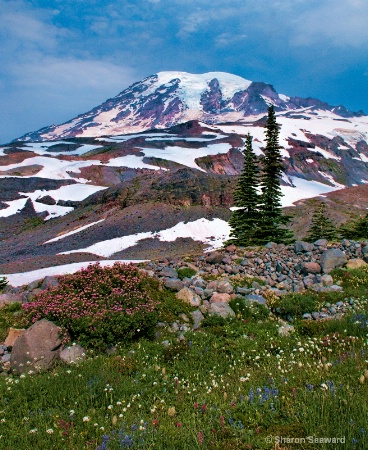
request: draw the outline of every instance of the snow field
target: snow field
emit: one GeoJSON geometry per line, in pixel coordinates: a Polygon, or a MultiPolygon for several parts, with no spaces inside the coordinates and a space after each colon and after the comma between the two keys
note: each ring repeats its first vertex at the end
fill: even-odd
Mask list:
{"type": "Polygon", "coordinates": [[[156,238],[163,242],[169,242],[174,241],[178,238],[185,238],[189,237],[209,245],[209,250],[221,247],[223,242],[229,238],[230,228],[227,222],[217,218],[211,221],[203,218],[192,222],[181,222],[171,228],[155,232],[147,232],[110,239],[99,242],[88,247],[59,253],[60,255],[84,252],[90,253],[105,257],[108,257],[115,253],[136,245],[140,240],[151,238],[156,238]]]}

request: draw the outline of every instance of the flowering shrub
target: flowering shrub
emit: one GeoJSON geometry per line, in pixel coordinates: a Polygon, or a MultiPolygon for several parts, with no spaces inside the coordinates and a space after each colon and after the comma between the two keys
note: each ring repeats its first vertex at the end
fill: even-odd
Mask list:
{"type": "Polygon", "coordinates": [[[59,277],[59,285],[51,288],[37,295],[32,302],[23,305],[30,324],[45,317],[64,329],[64,342],[70,339],[79,341],[83,346],[101,347],[121,341],[127,341],[137,337],[151,335],[157,320],[157,307],[159,303],[159,289],[158,281],[150,277],[133,265],[116,263],[111,267],[103,268],[97,263],[74,274],[59,277]]]}

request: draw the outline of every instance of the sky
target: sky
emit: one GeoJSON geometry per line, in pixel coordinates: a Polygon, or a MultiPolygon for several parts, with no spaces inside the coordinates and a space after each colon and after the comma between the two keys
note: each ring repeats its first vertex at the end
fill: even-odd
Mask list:
{"type": "Polygon", "coordinates": [[[291,96],[314,97],[334,105],[344,104],[348,109],[368,111],[368,0],[132,0],[0,0],[0,143],[4,144],[26,133],[49,125],[62,123],[116,95],[133,83],[157,72],[168,70],[201,73],[212,71],[229,72],[253,81],[261,81],[272,84],[277,92],[291,96]]]}

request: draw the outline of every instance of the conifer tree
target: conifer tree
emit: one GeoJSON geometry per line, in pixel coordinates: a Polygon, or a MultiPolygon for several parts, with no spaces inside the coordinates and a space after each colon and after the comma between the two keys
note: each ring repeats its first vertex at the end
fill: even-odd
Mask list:
{"type": "Polygon", "coordinates": [[[337,230],[333,223],[326,215],[326,206],[324,202],[321,202],[314,214],[312,218],[312,222],[307,237],[307,241],[313,242],[319,239],[326,239],[330,241],[336,239],[338,236],[337,230]]]}
{"type": "Polygon", "coordinates": [[[347,223],[340,227],[339,231],[344,238],[351,239],[368,239],[368,213],[364,216],[352,222],[347,223]]]}
{"type": "Polygon", "coordinates": [[[243,246],[251,245],[253,242],[253,236],[258,223],[258,211],[260,199],[257,189],[259,183],[258,179],[259,171],[257,164],[257,160],[252,147],[252,136],[248,133],[245,147],[243,151],[244,159],[244,164],[243,169],[234,192],[234,205],[239,208],[233,212],[229,222],[231,229],[230,242],[243,246]]]}
{"type": "Polygon", "coordinates": [[[284,242],[288,242],[292,240],[292,233],[281,225],[285,225],[289,222],[290,218],[283,215],[281,201],[282,193],[280,183],[284,166],[283,165],[278,138],[279,138],[279,129],[276,118],[274,107],[270,106],[268,110],[268,115],[266,127],[266,146],[264,150],[264,156],[262,161],[263,169],[260,182],[261,190],[261,197],[260,220],[258,229],[255,238],[259,244],[264,244],[270,241],[279,243],[284,242]]]}

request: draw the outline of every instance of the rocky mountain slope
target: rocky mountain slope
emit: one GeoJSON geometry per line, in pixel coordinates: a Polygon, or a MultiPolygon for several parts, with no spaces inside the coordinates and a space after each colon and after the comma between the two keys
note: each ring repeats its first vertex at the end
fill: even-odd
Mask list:
{"type": "Polygon", "coordinates": [[[39,130],[0,148],[0,265],[0,273],[16,265],[45,267],[46,261],[50,264],[109,258],[149,258],[194,251],[204,244],[216,249],[229,234],[227,222],[233,202],[232,193],[243,163],[242,150],[247,132],[251,133],[256,154],[262,158],[267,106],[274,103],[277,113],[285,172],[282,182],[283,205],[290,208],[295,218],[293,227],[299,237],[304,235],[314,209],[313,196],[328,195],[336,223],[344,222],[352,215],[359,216],[368,205],[348,206],[337,204],[345,196],[339,192],[336,198],[330,197],[337,190],[350,187],[364,198],[364,184],[368,179],[368,117],[361,112],[355,113],[312,99],[291,98],[275,92],[272,86],[248,81],[228,74],[214,73],[198,76],[171,72],[157,74],[142,81],[91,111],[61,126],[39,130]],[[133,128],[141,132],[119,134],[133,128]]]}

